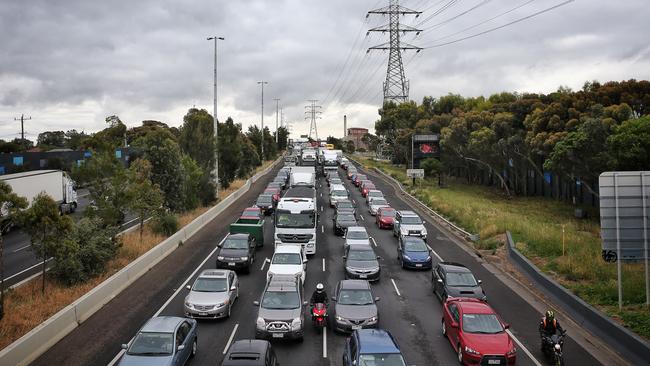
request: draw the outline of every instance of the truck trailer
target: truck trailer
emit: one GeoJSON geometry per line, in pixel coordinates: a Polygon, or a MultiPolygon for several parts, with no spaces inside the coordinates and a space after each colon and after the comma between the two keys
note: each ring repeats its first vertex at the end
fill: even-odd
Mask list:
{"type": "Polygon", "coordinates": [[[70,178],[66,172],[59,170],[37,170],[33,171],[2,175],[0,179],[9,185],[16,194],[27,199],[29,205],[31,205],[34,198],[39,194],[43,192],[50,196],[59,205],[59,209],[62,214],[73,213],[76,209],[78,205],[78,201],[74,181],[70,178]]]}

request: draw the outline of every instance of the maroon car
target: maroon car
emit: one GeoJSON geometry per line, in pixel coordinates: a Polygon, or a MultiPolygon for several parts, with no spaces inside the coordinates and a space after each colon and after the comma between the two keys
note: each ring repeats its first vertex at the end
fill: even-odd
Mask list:
{"type": "Polygon", "coordinates": [[[370,181],[365,181],[362,185],[361,191],[361,195],[365,198],[366,197],[369,190],[371,190],[376,189],[375,185],[370,181]]]}
{"type": "Polygon", "coordinates": [[[379,229],[392,229],[395,215],[395,209],[391,207],[381,207],[377,210],[376,219],[376,223],[379,229]]]}
{"type": "Polygon", "coordinates": [[[257,220],[262,219],[264,218],[264,214],[260,208],[258,207],[251,207],[244,209],[244,210],[241,215],[240,218],[245,219],[253,219],[257,220]]]}
{"type": "Polygon", "coordinates": [[[357,174],[354,178],[353,183],[355,186],[359,187],[361,183],[362,180],[366,180],[368,179],[366,175],[361,174],[357,174]]]}

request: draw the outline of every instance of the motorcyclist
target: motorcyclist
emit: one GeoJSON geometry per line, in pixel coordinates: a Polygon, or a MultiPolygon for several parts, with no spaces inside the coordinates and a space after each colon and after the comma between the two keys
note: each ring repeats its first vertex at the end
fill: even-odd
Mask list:
{"type": "Polygon", "coordinates": [[[553,310],[548,310],[542,318],[539,325],[539,329],[540,335],[542,342],[542,349],[544,350],[549,341],[550,337],[558,333],[558,332],[563,335],[564,331],[559,322],[555,317],[553,310]]]}
{"type": "Polygon", "coordinates": [[[311,307],[318,303],[323,303],[327,307],[329,303],[329,299],[322,283],[317,283],[316,288],[311,297],[310,303],[311,307]]]}

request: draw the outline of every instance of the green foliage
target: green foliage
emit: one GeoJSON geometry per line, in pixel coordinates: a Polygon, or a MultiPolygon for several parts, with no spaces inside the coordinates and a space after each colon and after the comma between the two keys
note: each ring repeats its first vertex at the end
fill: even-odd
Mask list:
{"type": "MultiPolygon", "coordinates": [[[[278,142],[277,147],[279,151],[281,151],[286,150],[288,141],[289,132],[286,127],[279,127],[277,131],[278,137],[278,142]]],[[[277,132],[274,132],[274,138],[276,133],[277,132]]]]}
{"type": "MultiPolygon", "coordinates": [[[[184,181],[184,193],[183,191],[184,202],[183,206],[185,210],[192,210],[198,207],[201,202],[201,196],[202,180],[204,175],[198,164],[188,155],[183,155],[182,160],[182,166],[184,181]]],[[[212,192],[214,192],[214,187],[212,187],[212,192]]]]}
{"type": "Polygon", "coordinates": [[[420,163],[420,167],[424,170],[425,173],[425,177],[433,177],[438,175],[441,174],[443,168],[442,164],[439,160],[432,158],[428,158],[430,159],[426,159],[420,163]]]}
{"type": "Polygon", "coordinates": [[[110,116],[106,118],[106,123],[110,126],[103,130],[83,139],[80,146],[84,149],[98,151],[113,151],[118,147],[123,145],[125,141],[126,131],[127,129],[125,124],[120,120],[118,116],[110,116]]]}
{"type": "Polygon", "coordinates": [[[183,153],[187,154],[196,162],[203,172],[209,175],[213,171],[215,160],[215,146],[213,122],[212,116],[204,109],[200,110],[191,108],[184,117],[184,122],[180,130],[179,144],[183,153]]]}
{"type": "Polygon", "coordinates": [[[348,153],[351,154],[355,152],[355,146],[353,141],[349,140],[343,144],[343,149],[342,149],[344,153],[348,153]]]}
{"type": "Polygon", "coordinates": [[[132,163],[127,173],[128,182],[126,195],[128,196],[128,201],[127,206],[131,212],[135,213],[140,220],[140,238],[142,238],[145,218],[149,217],[163,206],[163,194],[158,185],[154,184],[151,179],[151,175],[152,167],[150,162],[141,158],[132,163]]]}
{"type": "Polygon", "coordinates": [[[55,148],[62,148],[66,147],[65,134],[63,131],[46,131],[39,134],[37,138],[37,146],[47,150],[55,148]]]}
{"type": "Polygon", "coordinates": [[[614,128],[614,133],[608,137],[607,144],[612,153],[612,156],[620,170],[634,170],[645,167],[646,170],[650,165],[650,116],[646,116],[641,118],[629,120],[614,128]]]}
{"type": "Polygon", "coordinates": [[[65,136],[65,147],[74,150],[78,150],[81,148],[83,140],[88,137],[83,131],[79,132],[74,129],[66,131],[65,136]]]}
{"type": "Polygon", "coordinates": [[[161,212],[153,218],[152,223],[152,229],[155,233],[167,236],[174,234],[179,228],[179,223],[177,218],[174,214],[167,212],[161,212]]]}

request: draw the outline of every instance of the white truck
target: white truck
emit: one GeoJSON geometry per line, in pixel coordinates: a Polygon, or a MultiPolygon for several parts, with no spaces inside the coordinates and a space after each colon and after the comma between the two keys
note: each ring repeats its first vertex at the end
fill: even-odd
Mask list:
{"type": "Polygon", "coordinates": [[[327,150],[323,152],[323,168],[325,171],[330,170],[337,170],[339,162],[338,161],[338,157],[335,151],[327,150]]]}
{"type": "Polygon", "coordinates": [[[315,188],[315,184],[316,176],[315,167],[311,166],[302,167],[295,166],[291,167],[290,174],[290,188],[299,187],[308,187],[315,188]]]}
{"type": "Polygon", "coordinates": [[[10,174],[0,176],[0,180],[8,184],[17,195],[26,198],[30,206],[35,197],[43,191],[58,203],[60,212],[65,214],[74,212],[77,207],[78,203],[74,182],[64,171],[56,170],[38,170],[32,171],[10,174]]]}
{"type": "Polygon", "coordinates": [[[315,188],[305,186],[301,187],[299,186],[288,190],[278,204],[275,211],[275,223],[274,242],[276,247],[282,245],[301,245],[304,249],[305,255],[312,255],[316,253],[317,224],[318,218],[315,188]]]}

